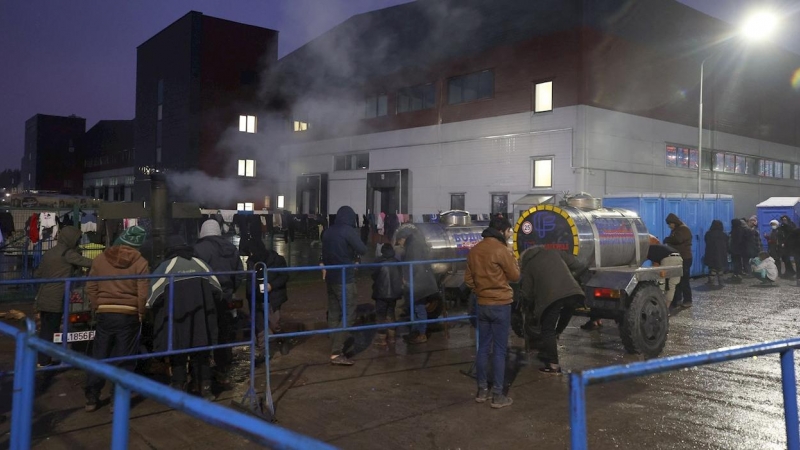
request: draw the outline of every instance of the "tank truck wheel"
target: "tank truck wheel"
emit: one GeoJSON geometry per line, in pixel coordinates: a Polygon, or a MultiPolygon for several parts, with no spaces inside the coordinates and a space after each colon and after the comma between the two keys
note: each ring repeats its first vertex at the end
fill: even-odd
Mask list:
{"type": "Polygon", "coordinates": [[[660,289],[653,285],[646,285],[637,289],[624,315],[619,327],[620,335],[625,349],[630,353],[639,353],[648,358],[657,357],[662,351],[666,343],[669,325],[668,320],[668,311],[665,299],[660,289]]]}

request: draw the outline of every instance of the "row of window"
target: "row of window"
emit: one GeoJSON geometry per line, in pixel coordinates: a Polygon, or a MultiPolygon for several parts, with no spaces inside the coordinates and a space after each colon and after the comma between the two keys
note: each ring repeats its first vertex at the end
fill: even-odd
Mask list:
{"type": "Polygon", "coordinates": [[[334,158],[334,171],[359,170],[364,170],[369,169],[369,153],[361,153],[359,154],[337,155],[334,158]]]}
{"type": "MultiPolygon", "coordinates": [[[[238,202],[237,205],[237,211],[254,211],[254,203],[250,202],[238,202]]],[[[285,196],[279,195],[277,198],[277,209],[283,209],[285,204],[285,196]]],[[[270,197],[265,197],[265,207],[270,210],[270,197]]]]}
{"type": "Polygon", "coordinates": [[[134,150],[122,150],[124,151],[116,152],[110,155],[106,155],[84,159],[84,167],[89,168],[110,164],[133,162],[134,158],[134,150]]]}
{"type": "MultiPolygon", "coordinates": [[[[451,78],[447,82],[447,104],[452,105],[493,98],[495,81],[493,69],[451,78]]],[[[396,113],[411,112],[434,108],[436,104],[436,87],[433,83],[400,89],[397,93],[396,113]]],[[[552,89],[553,85],[552,81],[534,83],[533,91],[534,112],[538,113],[552,111],[553,107],[552,89]]],[[[382,93],[376,95],[368,96],[365,101],[365,118],[388,116],[388,94],[382,93]]]]}
{"type": "Polygon", "coordinates": [[[126,186],[131,186],[134,184],[135,178],[134,176],[126,176],[124,177],[119,177],[99,178],[92,180],[87,180],[84,187],[86,188],[93,187],[102,187],[106,186],[113,187],[122,184],[126,186]]]}
{"type": "MultiPolygon", "coordinates": [[[[507,214],[508,208],[508,194],[503,193],[501,194],[491,194],[491,214],[507,214]]],[[[465,210],[465,193],[450,193],[450,210],[465,210]]]]}
{"type": "MultiPolygon", "coordinates": [[[[800,164],[794,164],[787,162],[760,158],[727,152],[711,151],[703,153],[703,170],[708,169],[710,165],[712,171],[757,176],[771,178],[793,179],[800,180],[800,164]]],[[[698,149],[673,145],[666,145],[666,167],[677,167],[698,170],[698,149]]]]}

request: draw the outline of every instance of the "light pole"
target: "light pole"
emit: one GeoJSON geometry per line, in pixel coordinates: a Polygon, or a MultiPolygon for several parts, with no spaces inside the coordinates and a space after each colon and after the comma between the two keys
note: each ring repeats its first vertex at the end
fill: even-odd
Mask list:
{"type": "MultiPolygon", "coordinates": [[[[778,19],[776,15],[768,11],[762,11],[750,15],[744,22],[739,33],[744,38],[749,41],[762,41],[771,35],[774,31],[778,23],[778,19]]],[[[698,133],[698,194],[702,194],[702,163],[703,127],[703,96],[704,66],[707,60],[717,53],[713,53],[702,60],[700,67],[699,106],[698,133]]]]}

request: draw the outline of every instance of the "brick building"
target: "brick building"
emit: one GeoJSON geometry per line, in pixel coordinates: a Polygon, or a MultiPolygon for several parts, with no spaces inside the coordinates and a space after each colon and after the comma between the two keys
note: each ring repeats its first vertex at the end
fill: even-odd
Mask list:
{"type": "Polygon", "coordinates": [[[422,215],[458,207],[474,213],[513,212],[515,202],[529,201],[531,195],[547,197],[566,191],[586,191],[596,196],[624,192],[698,192],[698,112],[700,63],[706,59],[702,192],[734,194],[737,216],[752,214],[760,199],[800,193],[800,92],[788,81],[800,66],[800,57],[770,44],[750,47],[736,38],[733,27],[672,0],[552,0],[529,2],[510,0],[431,0],[406,4],[355,16],[279,61],[272,82],[274,98],[282,99],[291,135],[280,151],[289,157],[289,167],[276,189],[286,196],[288,207],[298,212],[334,213],[340,205],[349,204],[360,214],[381,211],[422,215]]]}
{"type": "Polygon", "coordinates": [[[78,142],[85,132],[86,120],[73,115],[68,117],[38,114],[25,121],[25,149],[21,163],[21,182],[23,190],[44,190],[67,194],[80,194],[82,190],[82,157],[78,142]]]}
{"type": "Polygon", "coordinates": [[[100,120],[81,138],[80,143],[84,156],[83,191],[84,195],[109,201],[131,201],[134,181],[134,120],[100,120]]]}

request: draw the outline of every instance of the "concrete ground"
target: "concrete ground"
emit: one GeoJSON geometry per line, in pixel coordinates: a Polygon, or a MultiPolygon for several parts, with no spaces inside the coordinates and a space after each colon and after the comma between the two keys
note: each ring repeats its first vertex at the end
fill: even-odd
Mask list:
{"type": "MultiPolygon", "coordinates": [[[[468,324],[452,325],[447,339],[442,331],[435,331],[427,344],[409,348],[401,341],[394,347],[383,351],[370,345],[372,332],[356,336],[356,364],[348,368],[328,365],[329,337],[319,336],[295,340],[289,355],[276,355],[271,364],[272,393],[276,401],[278,424],[344,448],[399,448],[444,449],[523,448],[568,449],[569,437],[567,377],[540,374],[538,360],[526,356],[519,338],[511,337],[507,374],[514,405],[501,411],[474,402],[475,380],[465,375],[474,360],[474,336],[468,324]]],[[[777,449],[786,447],[779,365],[777,355],[589,387],[587,403],[589,446],[593,449],[777,449]]],[[[750,278],[739,284],[709,290],[702,280],[694,280],[695,306],[670,318],[670,333],[664,356],[765,341],[797,335],[800,300],[795,282],[781,281],[777,287],[763,288],[750,278]]],[[[34,422],[34,447],[45,449],[105,448],[109,446],[112,418],[106,406],[93,413],[83,412],[82,374],[76,371],[58,373],[47,388],[37,394],[34,422]]],[[[205,448],[248,448],[253,445],[149,400],[138,399],[131,412],[131,449],[205,448]]],[[[561,337],[560,348],[564,369],[577,370],[636,361],[638,357],[625,354],[613,322],[592,333],[579,330],[584,318],[575,318],[561,337]]],[[[324,327],[326,299],[324,285],[311,275],[292,277],[289,300],[282,313],[289,329],[324,327]]],[[[247,349],[241,349],[235,374],[236,389],[222,393],[216,402],[226,405],[241,398],[248,382],[247,349]]],[[[363,312],[370,312],[369,281],[363,276],[358,289],[363,312]]],[[[10,408],[10,379],[6,379],[0,391],[0,412],[7,414],[10,408]]],[[[293,263],[314,261],[316,249],[299,245],[293,263]]],[[[13,347],[0,340],[0,365],[7,366],[13,347]]],[[[9,422],[0,424],[0,447],[8,445],[9,422]]],[[[264,393],[265,366],[257,368],[257,388],[264,393]]]]}

